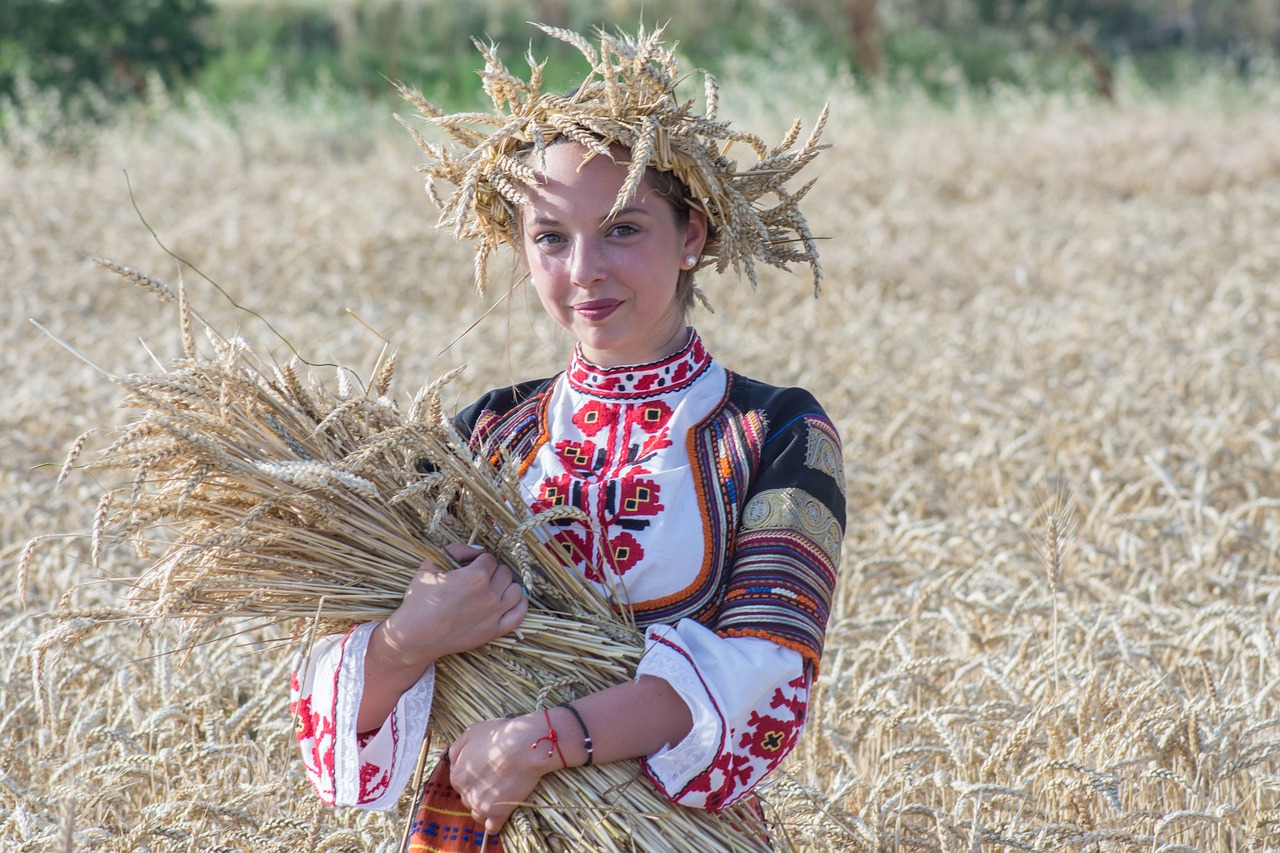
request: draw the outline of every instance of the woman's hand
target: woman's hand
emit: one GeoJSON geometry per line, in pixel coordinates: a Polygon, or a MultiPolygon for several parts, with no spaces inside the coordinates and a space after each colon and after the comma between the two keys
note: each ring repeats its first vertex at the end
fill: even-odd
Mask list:
{"type": "MultiPolygon", "coordinates": [[[[457,545],[447,549],[461,567],[448,571],[425,561],[407,589],[399,608],[373,630],[365,656],[365,681],[357,721],[357,732],[372,731],[384,723],[402,694],[418,680],[427,667],[443,655],[473,649],[519,627],[528,611],[528,601],[513,572],[483,550],[457,545]]],[[[484,721],[468,727],[449,748],[451,782],[474,817],[491,835],[499,832],[516,807],[526,802],[544,775],[564,767],[579,767],[589,759],[579,721],[564,707],[513,718],[484,721]],[[548,720],[557,733],[559,749],[549,738],[548,720]]],[[[594,764],[652,754],[664,745],[678,743],[693,726],[689,708],[665,680],[646,675],[573,701],[594,741],[594,764]]]]}
{"type": "Polygon", "coordinates": [[[357,731],[371,731],[382,725],[401,696],[440,656],[474,649],[517,628],[526,616],[529,602],[514,572],[486,551],[457,543],[446,549],[461,567],[447,571],[431,561],[424,561],[396,610],[372,631],[365,657],[365,683],[357,719],[357,731]]]}
{"type": "MultiPolygon", "coordinates": [[[[587,764],[588,756],[583,729],[569,709],[557,706],[546,711],[536,711],[516,718],[485,721],[468,727],[449,748],[451,782],[477,821],[483,821],[487,833],[498,833],[514,809],[528,798],[543,776],[562,767],[575,768],[587,764]],[[548,739],[549,727],[555,730],[558,743],[548,739]]],[[[596,765],[653,754],[665,745],[678,743],[690,732],[693,720],[688,705],[665,679],[643,674],[638,678],[573,700],[593,743],[592,761],[596,765]]]]}
{"type": "Polygon", "coordinates": [[[439,657],[476,648],[515,629],[522,621],[528,610],[528,601],[514,572],[489,553],[466,545],[455,544],[446,549],[461,567],[447,572],[431,561],[425,561],[407,588],[400,606],[376,629],[390,656],[405,666],[423,671],[439,657]]]}
{"type": "MultiPolygon", "coordinates": [[[[448,750],[451,782],[477,822],[483,822],[486,833],[497,834],[516,807],[526,801],[544,775],[563,766],[555,744],[549,739],[547,718],[542,711],[515,718],[486,721],[469,726],[448,750]]],[[[557,720],[554,709],[550,718],[557,720]]]]}

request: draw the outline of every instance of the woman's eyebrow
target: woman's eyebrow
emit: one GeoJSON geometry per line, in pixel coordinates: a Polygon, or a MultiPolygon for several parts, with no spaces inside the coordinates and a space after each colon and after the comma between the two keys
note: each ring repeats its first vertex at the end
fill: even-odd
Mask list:
{"type": "Polygon", "coordinates": [[[603,218],[601,222],[606,223],[625,217],[629,217],[638,215],[651,216],[652,212],[646,208],[638,206],[627,206],[610,215],[603,218]]]}
{"type": "MultiPolygon", "coordinates": [[[[624,217],[653,216],[652,210],[639,206],[627,206],[612,214],[601,217],[601,224],[607,224],[624,217]]],[[[530,226],[545,227],[554,227],[562,225],[561,220],[554,216],[545,214],[534,215],[529,224],[530,226]]]]}

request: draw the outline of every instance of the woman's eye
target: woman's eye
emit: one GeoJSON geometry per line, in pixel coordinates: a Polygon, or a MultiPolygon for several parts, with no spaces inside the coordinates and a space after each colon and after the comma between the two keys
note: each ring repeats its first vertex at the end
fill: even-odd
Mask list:
{"type": "Polygon", "coordinates": [[[633,226],[629,224],[618,224],[612,229],[612,233],[617,236],[625,237],[637,233],[637,229],[633,226]]]}
{"type": "Polygon", "coordinates": [[[560,243],[562,239],[559,234],[552,233],[545,233],[534,236],[534,244],[543,247],[550,247],[560,243]]]}

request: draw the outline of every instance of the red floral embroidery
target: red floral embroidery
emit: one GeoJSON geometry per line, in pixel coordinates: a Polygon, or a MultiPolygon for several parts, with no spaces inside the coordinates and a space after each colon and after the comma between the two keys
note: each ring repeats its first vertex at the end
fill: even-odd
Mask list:
{"type": "Polygon", "coordinates": [[[791,712],[797,721],[803,721],[808,702],[808,678],[807,674],[803,674],[785,685],[793,691],[789,695],[784,693],[781,688],[776,689],[770,704],[771,708],[785,708],[791,712]]]}
{"type": "Polygon", "coordinates": [[[580,440],[566,439],[555,444],[555,454],[565,473],[552,474],[541,481],[533,506],[534,512],[571,505],[595,515],[595,524],[588,528],[578,522],[564,527],[552,536],[551,544],[592,582],[603,583],[606,570],[619,577],[641,562],[646,550],[634,533],[644,529],[664,510],[659,483],[646,475],[651,472],[638,462],[645,456],[672,445],[668,437],[672,408],[664,402],[654,400],[635,406],[591,400],[572,414],[573,422],[586,436],[580,440]],[[594,502],[606,489],[607,502],[603,505],[594,502]],[[597,551],[597,535],[604,547],[597,551]],[[638,443],[627,445],[634,435],[638,443]]]}
{"type": "Polygon", "coordinates": [[[594,538],[589,531],[583,530],[580,526],[560,530],[551,539],[549,544],[559,554],[566,566],[582,566],[588,580],[598,582],[603,580],[593,566],[590,557],[594,549],[593,542],[594,538]]]}
{"type": "MultiPolygon", "coordinates": [[[[292,703],[291,710],[295,718],[297,739],[301,742],[312,739],[316,736],[316,728],[315,724],[317,717],[313,714],[311,699],[308,697],[292,703]]],[[[293,679],[295,695],[298,690],[296,676],[293,679]]]]}
{"type": "Polygon", "coordinates": [[[691,792],[706,792],[705,807],[710,810],[717,810],[732,802],[739,787],[748,784],[752,775],[750,758],[725,751],[719,755],[710,767],[691,782],[687,790],[691,792]]]}
{"type": "Polygon", "coordinates": [[[304,697],[293,703],[292,708],[296,722],[296,736],[302,751],[304,763],[310,773],[332,783],[334,772],[334,744],[336,733],[334,722],[331,718],[315,711],[310,697],[304,697]]]}
{"type": "Polygon", "coordinates": [[[596,453],[596,445],[590,441],[577,442],[570,440],[558,442],[556,446],[557,455],[569,473],[582,477],[586,477],[592,473],[592,463],[596,453]]]}
{"type": "Polygon", "coordinates": [[[368,802],[378,797],[388,788],[390,781],[390,772],[373,763],[363,763],[359,771],[360,783],[359,802],[368,802]]]}
{"type": "Polygon", "coordinates": [[[766,760],[770,767],[776,764],[793,749],[798,738],[799,723],[795,720],[785,720],[770,716],[764,716],[753,710],[748,722],[749,729],[743,734],[738,747],[748,749],[750,754],[766,760]]]}
{"type": "MultiPolygon", "coordinates": [[[[688,360],[683,360],[676,365],[672,380],[672,385],[678,385],[684,381],[690,374],[694,367],[694,363],[688,360]]],[[[702,353],[700,345],[696,353],[699,357],[702,353]]]]}
{"type": "Polygon", "coordinates": [[[590,581],[603,584],[609,574],[621,575],[638,566],[653,539],[656,521],[667,509],[662,500],[662,483],[669,472],[660,456],[672,448],[671,425],[676,410],[667,394],[689,388],[713,363],[695,334],[688,348],[654,364],[605,369],[590,364],[576,352],[567,375],[569,387],[582,395],[569,398],[574,408],[564,413],[572,425],[562,423],[563,430],[540,465],[544,476],[535,488],[533,511],[538,512],[571,505],[587,514],[589,521],[561,521],[548,543],[590,581]]]}
{"type": "Polygon", "coordinates": [[[638,433],[637,438],[643,437],[643,441],[637,442],[629,457],[635,462],[641,462],[651,455],[672,445],[669,435],[669,424],[672,414],[670,407],[658,400],[637,407],[629,411],[625,419],[628,440],[632,433],[638,433]]]}
{"type": "Polygon", "coordinates": [[[593,437],[606,428],[616,426],[619,412],[616,406],[611,406],[599,401],[592,401],[573,414],[572,421],[586,436],[593,437]]]}
{"type": "Polygon", "coordinates": [[[577,387],[586,387],[598,393],[606,393],[615,391],[624,386],[620,376],[597,372],[586,363],[575,358],[570,371],[570,380],[577,387]]]}
{"type": "Polygon", "coordinates": [[[671,408],[666,404],[660,401],[651,401],[635,407],[628,412],[626,418],[626,426],[630,428],[636,428],[648,434],[656,433],[667,428],[672,414],[671,408]]]}
{"type": "Polygon", "coordinates": [[[637,539],[629,533],[624,532],[609,540],[610,566],[615,575],[621,576],[633,568],[643,557],[645,551],[637,539]]]}
{"type": "Polygon", "coordinates": [[[568,473],[545,478],[540,486],[536,500],[532,504],[532,509],[534,513],[542,512],[555,507],[561,507],[569,505],[572,497],[572,481],[568,473]]]}
{"type": "Polygon", "coordinates": [[[643,516],[655,516],[665,508],[659,501],[660,488],[654,480],[626,477],[619,482],[619,514],[626,517],[643,516]]]}
{"type": "Polygon", "coordinates": [[[673,801],[689,806],[721,809],[741,799],[794,749],[799,740],[807,710],[809,675],[805,673],[775,689],[768,702],[751,711],[744,724],[731,728],[723,751],[716,755],[709,767],[693,779],[673,801]],[[776,716],[768,713],[769,708],[782,710],[776,716]]]}

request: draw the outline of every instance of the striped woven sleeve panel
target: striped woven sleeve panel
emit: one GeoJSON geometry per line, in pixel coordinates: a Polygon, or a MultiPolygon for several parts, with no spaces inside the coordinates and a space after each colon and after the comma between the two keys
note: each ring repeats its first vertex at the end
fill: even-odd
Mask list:
{"type": "Polygon", "coordinates": [[[827,505],[799,488],[769,490],[755,495],[745,509],[732,573],[716,623],[716,631],[726,636],[751,636],[769,639],[799,652],[818,670],[836,577],[842,534],[841,526],[827,505]]]}
{"type": "Polygon", "coordinates": [[[839,434],[814,397],[803,389],[774,387],[741,379],[735,403],[740,411],[756,409],[764,414],[767,431],[742,498],[722,603],[712,628],[724,636],[749,636],[767,639],[797,651],[818,671],[835,586],[845,525],[846,505],[843,457],[839,434]]]}
{"type": "Polygon", "coordinates": [[[487,458],[493,465],[501,464],[503,455],[523,460],[531,454],[540,435],[542,402],[555,381],[555,377],[523,383],[488,392],[455,418],[455,426],[467,438],[472,451],[487,458]]]}

